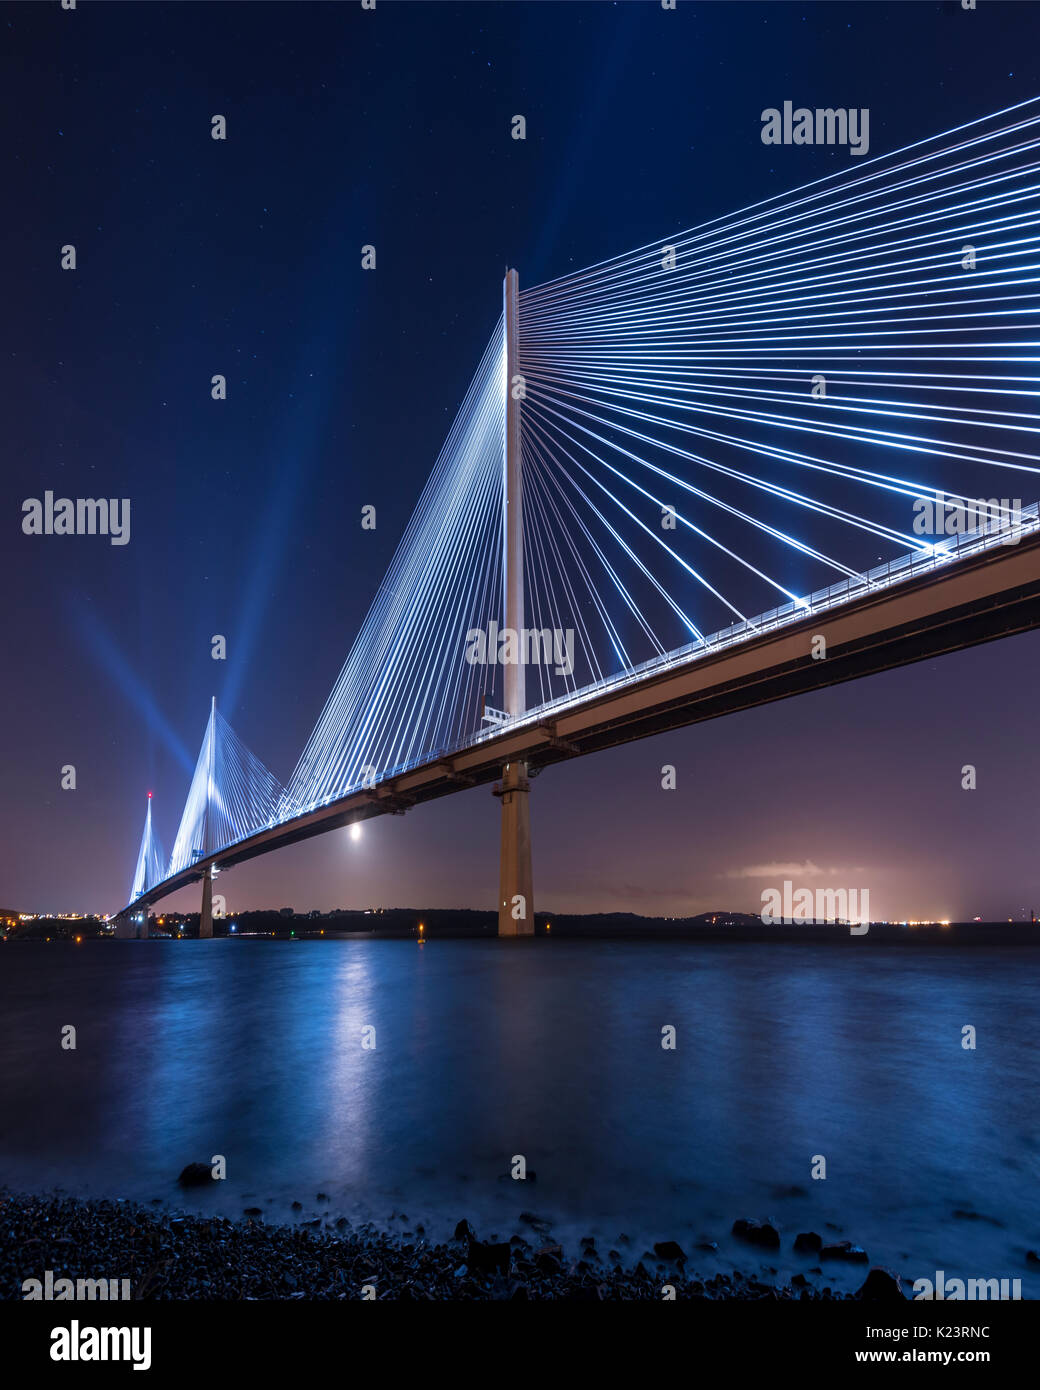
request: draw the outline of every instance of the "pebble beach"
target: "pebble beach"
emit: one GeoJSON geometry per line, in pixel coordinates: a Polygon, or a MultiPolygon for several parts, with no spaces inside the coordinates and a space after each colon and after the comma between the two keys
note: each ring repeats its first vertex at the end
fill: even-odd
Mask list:
{"type": "MultiPolygon", "coordinates": [[[[865,1253],[852,1246],[831,1258],[862,1258],[863,1281],[856,1293],[834,1292],[822,1281],[797,1274],[783,1286],[763,1281],[750,1247],[748,1272],[699,1274],[697,1254],[669,1241],[643,1252],[626,1247],[627,1238],[619,1232],[617,1248],[599,1249],[589,1236],[575,1249],[564,1249],[548,1232],[516,1231],[506,1240],[483,1239],[461,1218],[450,1241],[428,1243],[421,1222],[393,1234],[370,1225],[356,1226],[334,1213],[298,1224],[268,1224],[256,1207],[237,1221],[119,1200],[85,1200],[61,1194],[35,1195],[0,1193],[0,1300],[24,1299],[23,1282],[52,1271],[55,1279],[129,1279],[132,1298],[142,1300],[593,1300],[660,1300],[666,1297],[706,1300],[777,1300],[890,1299],[907,1297],[895,1274],[869,1267],[865,1253]]],[[[751,1231],[753,1244],[769,1244],[771,1227],[751,1231]]]]}

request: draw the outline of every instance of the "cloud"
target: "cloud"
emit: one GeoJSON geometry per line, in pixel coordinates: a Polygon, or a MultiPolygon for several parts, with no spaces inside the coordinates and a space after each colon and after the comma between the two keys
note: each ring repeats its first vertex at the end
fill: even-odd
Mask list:
{"type": "MultiPolygon", "coordinates": [[[[752,879],[779,878],[783,879],[812,878],[821,876],[826,872],[813,862],[808,860],[803,862],[774,862],[748,866],[727,872],[724,877],[728,879],[752,879]]],[[[831,869],[830,877],[840,877],[843,871],[831,869]]]]}

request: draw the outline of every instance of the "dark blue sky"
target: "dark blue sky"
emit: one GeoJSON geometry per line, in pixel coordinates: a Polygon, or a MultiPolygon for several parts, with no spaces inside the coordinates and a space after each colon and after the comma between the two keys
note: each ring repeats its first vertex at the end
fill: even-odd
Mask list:
{"type": "MultiPolygon", "coordinates": [[[[970,14],[955,4],[694,4],[502,3],[254,4],[81,3],[74,13],[49,3],[0,6],[0,105],[3,127],[4,568],[0,907],[112,911],[124,902],[149,788],[166,850],[170,848],[213,693],[241,737],[283,781],[289,776],[377,587],[499,312],[503,266],[517,264],[525,286],[569,272],[828,173],[850,157],[844,150],[763,146],[759,113],[790,98],[810,106],[870,107],[873,155],[1040,93],[1036,7],[985,0],[970,14]],[[22,536],[21,502],[44,493],[131,498],[132,543],[22,536]],[[211,634],[228,636],[228,662],[210,660],[211,634]],[[77,271],[59,270],[59,247],[76,244],[77,271]],[[227,374],[228,401],[210,400],[212,374],[227,374]],[[227,116],[228,140],[210,140],[212,114],[227,116]],[[77,790],[59,790],[61,765],[76,765],[77,790]],[[360,530],[360,507],[378,507],[377,531],[360,530]],[[377,246],[378,270],[360,270],[364,243],[377,246]],[[527,141],[509,138],[514,113],[527,116],[527,141]]],[[[814,864],[869,885],[876,915],[1009,916],[1040,902],[1035,724],[1040,637],[1031,635],[653,740],[546,772],[531,797],[538,908],[670,912],[759,907],[760,865],[814,864]],[[660,792],[662,763],[679,767],[679,791],[660,792]],[[979,791],[960,791],[962,763],[979,766],[979,791]]],[[[249,906],[492,905],[497,877],[497,801],[482,789],[366,827],[359,845],[337,833],[239,868],[221,881],[231,910],[249,906]]]]}

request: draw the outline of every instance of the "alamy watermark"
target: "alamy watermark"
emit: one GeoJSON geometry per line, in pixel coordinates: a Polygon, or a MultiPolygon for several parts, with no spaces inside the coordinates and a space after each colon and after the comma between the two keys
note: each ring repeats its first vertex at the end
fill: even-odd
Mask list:
{"type": "Polygon", "coordinates": [[[850,153],[855,156],[865,155],[869,149],[869,108],[824,108],[820,109],[794,108],[793,102],[786,100],[781,109],[768,108],[761,113],[762,126],[761,137],[763,144],[806,145],[848,145],[850,153]]]}
{"type": "Polygon", "coordinates": [[[1001,544],[1016,544],[1020,538],[1023,518],[1021,499],[972,499],[948,497],[944,492],[938,491],[932,496],[919,496],[913,503],[913,532],[919,535],[955,535],[976,532],[986,535],[995,535],[1003,532],[1001,544]]]}
{"type": "Polygon", "coordinates": [[[43,1279],[29,1278],[22,1282],[23,1301],[63,1301],[67,1300],[84,1301],[114,1301],[132,1299],[131,1284],[129,1278],[76,1279],[60,1276],[55,1280],[53,1271],[45,1270],[43,1279]]]}
{"type": "Polygon", "coordinates": [[[854,889],[804,888],[794,892],[792,880],[785,880],[782,889],[770,888],[762,890],[761,899],[764,907],[760,917],[764,925],[825,923],[830,922],[849,925],[851,934],[866,934],[870,923],[868,889],[854,889]]]}
{"type": "Polygon", "coordinates": [[[49,489],[42,499],[30,498],[22,502],[22,530],[25,535],[108,535],[112,545],[126,545],[130,538],[130,499],[56,498],[49,489]]]}
{"type": "Polygon", "coordinates": [[[470,629],[466,635],[466,661],[472,665],[552,665],[558,676],[570,676],[574,670],[575,635],[573,629],[525,629],[499,628],[497,621],[491,621],[486,632],[482,629],[470,629]]]}
{"type": "Polygon", "coordinates": [[[54,1361],[79,1362],[129,1361],[134,1371],[151,1369],[151,1327],[95,1327],[83,1325],[77,1320],[72,1320],[70,1327],[56,1327],[51,1330],[50,1360],[54,1361]]]}
{"type": "Polygon", "coordinates": [[[959,1279],[946,1279],[944,1271],[936,1271],[934,1281],[926,1277],[913,1280],[914,1300],[1021,1300],[1021,1278],[959,1279]]]}

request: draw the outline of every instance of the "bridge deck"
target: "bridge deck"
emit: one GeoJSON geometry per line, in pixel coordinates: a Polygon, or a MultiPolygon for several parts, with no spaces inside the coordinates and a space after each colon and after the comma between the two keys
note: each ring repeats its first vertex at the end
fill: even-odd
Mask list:
{"type": "Polygon", "coordinates": [[[449,755],[438,754],[377,784],[257,833],[200,861],[147,891],[133,906],[150,905],[200,878],[211,864],[226,868],[285,845],[383,814],[397,812],[466,787],[494,782],[506,761],[525,760],[533,774],[558,761],[1040,627],[1040,530],[1033,528],[1012,545],[988,544],[945,564],[860,593],[800,617],[792,612],[775,626],[667,661],[534,712],[502,729],[483,733],[449,755]],[[812,658],[813,637],[826,638],[826,659],[812,658]]]}

